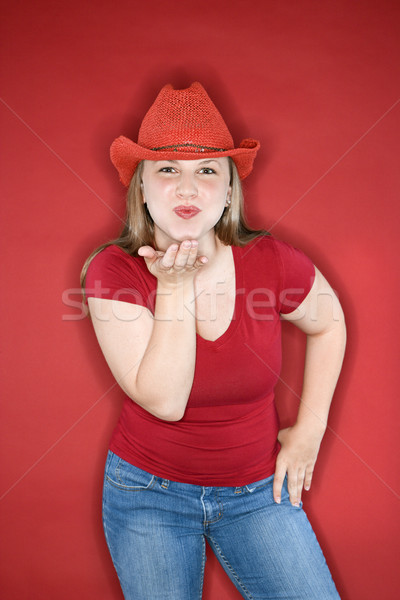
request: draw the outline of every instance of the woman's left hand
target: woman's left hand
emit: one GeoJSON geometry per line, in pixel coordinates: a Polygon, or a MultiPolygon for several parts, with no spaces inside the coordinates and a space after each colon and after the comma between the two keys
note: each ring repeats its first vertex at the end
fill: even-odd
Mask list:
{"type": "Polygon", "coordinates": [[[276,465],[273,488],[274,501],[280,504],[282,487],[286,473],[288,478],[288,488],[291,505],[299,506],[301,501],[302,489],[309,490],[311,485],[313,472],[323,435],[323,433],[306,431],[298,425],[281,430],[278,435],[278,440],[281,445],[281,449],[278,455],[276,465]]]}

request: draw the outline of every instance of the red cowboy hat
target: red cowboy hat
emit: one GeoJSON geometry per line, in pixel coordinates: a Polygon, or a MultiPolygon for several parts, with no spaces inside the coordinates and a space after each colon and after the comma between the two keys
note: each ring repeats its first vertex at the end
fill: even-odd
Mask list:
{"type": "Polygon", "coordinates": [[[118,171],[121,181],[125,186],[129,185],[138,163],[142,160],[194,160],[202,158],[211,158],[231,156],[236,165],[240,178],[244,179],[252,170],[253,162],[260,145],[259,141],[252,139],[244,139],[238,148],[234,148],[233,139],[221,115],[200,83],[196,82],[186,89],[176,90],[169,84],[163,87],[144,118],[139,133],[137,144],[122,135],[112,142],[110,150],[111,160],[118,171]]]}

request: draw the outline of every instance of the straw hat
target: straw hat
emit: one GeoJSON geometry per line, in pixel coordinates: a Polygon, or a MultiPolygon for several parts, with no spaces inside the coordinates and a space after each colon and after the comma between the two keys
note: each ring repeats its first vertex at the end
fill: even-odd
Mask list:
{"type": "Polygon", "coordinates": [[[260,145],[259,141],[252,139],[244,139],[236,149],[232,137],[221,115],[200,83],[195,82],[188,88],[176,91],[170,83],[162,88],[155,101],[145,116],[139,131],[138,144],[123,136],[116,138],[110,148],[111,160],[118,171],[122,184],[128,186],[140,160],[194,160],[202,158],[214,158],[231,156],[236,165],[240,178],[244,179],[252,170],[253,162],[260,145]]]}

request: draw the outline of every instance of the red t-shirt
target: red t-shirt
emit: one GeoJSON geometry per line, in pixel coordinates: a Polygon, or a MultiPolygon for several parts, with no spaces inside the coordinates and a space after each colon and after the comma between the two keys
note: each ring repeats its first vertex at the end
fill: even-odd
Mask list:
{"type": "MultiPolygon", "coordinates": [[[[279,313],[289,313],[299,305],[310,291],[314,278],[314,265],[300,250],[269,236],[263,236],[244,247],[232,247],[236,277],[236,299],[234,316],[226,332],[215,341],[208,341],[197,335],[195,375],[185,414],[179,422],[169,422],[158,419],[126,396],[120,418],[111,439],[110,449],[125,460],[142,469],[163,478],[186,483],[211,486],[242,486],[273,474],[279,446],[277,441],[278,419],[274,401],[274,388],[278,380],[281,366],[281,326],[279,313]]],[[[154,313],[157,280],[148,270],[142,257],[131,257],[117,246],[109,246],[94,257],[88,269],[86,280],[86,296],[106,298],[143,305],[154,313]]]]}

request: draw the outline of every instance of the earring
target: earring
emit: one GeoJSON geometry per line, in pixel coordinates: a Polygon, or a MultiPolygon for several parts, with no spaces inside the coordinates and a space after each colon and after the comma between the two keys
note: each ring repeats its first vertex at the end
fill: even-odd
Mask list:
{"type": "Polygon", "coordinates": [[[229,196],[227,199],[227,205],[230,206],[231,204],[231,199],[229,196]]]}

